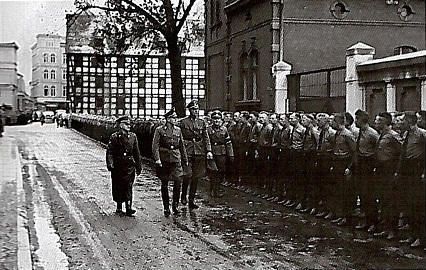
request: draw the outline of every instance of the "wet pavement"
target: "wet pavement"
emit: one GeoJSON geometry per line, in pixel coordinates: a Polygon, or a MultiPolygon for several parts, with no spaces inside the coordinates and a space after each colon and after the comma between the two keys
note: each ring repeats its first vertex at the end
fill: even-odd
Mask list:
{"type": "MultiPolygon", "coordinates": [[[[424,250],[413,250],[396,242],[377,239],[369,239],[367,234],[332,225],[328,222],[260,198],[254,194],[241,191],[236,188],[224,187],[225,197],[212,199],[207,196],[208,181],[202,181],[198,198],[202,208],[191,212],[184,207],[181,216],[163,217],[159,181],[155,176],[150,163],[144,162],[142,174],[137,178],[134,188],[134,202],[137,212],[135,218],[121,217],[114,214],[115,207],[111,198],[110,177],[105,165],[105,149],[100,145],[69,129],[57,128],[52,123],[41,127],[38,122],[25,126],[7,127],[5,135],[18,145],[22,163],[24,188],[26,196],[31,248],[34,269],[304,269],[422,269],[426,263],[424,250]]],[[[14,208],[1,199],[0,211],[9,212],[14,208]]],[[[17,187],[1,184],[2,195],[17,187]]],[[[0,267],[3,260],[17,255],[11,251],[9,256],[0,256],[0,267]]],[[[7,225],[3,220],[0,224],[0,232],[7,225]]]]}

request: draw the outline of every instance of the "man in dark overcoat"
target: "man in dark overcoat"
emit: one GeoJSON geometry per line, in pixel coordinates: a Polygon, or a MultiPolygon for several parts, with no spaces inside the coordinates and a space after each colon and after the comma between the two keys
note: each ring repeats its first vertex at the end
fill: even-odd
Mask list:
{"type": "Polygon", "coordinates": [[[137,137],[133,132],[130,132],[130,118],[127,116],[123,116],[118,118],[116,122],[119,126],[119,130],[111,135],[108,145],[106,155],[107,167],[110,172],[111,170],[113,200],[117,203],[116,214],[123,214],[122,207],[122,203],[125,203],[126,210],[125,214],[128,216],[132,216],[136,211],[132,207],[132,188],[135,178],[135,174],[139,175],[141,172],[141,163],[140,154],[137,137]]]}

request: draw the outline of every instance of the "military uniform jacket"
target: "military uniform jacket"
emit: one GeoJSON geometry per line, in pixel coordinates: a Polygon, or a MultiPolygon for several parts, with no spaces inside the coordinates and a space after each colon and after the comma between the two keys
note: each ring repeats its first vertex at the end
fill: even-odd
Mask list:
{"type": "Polygon", "coordinates": [[[107,168],[112,168],[116,171],[120,171],[124,173],[133,172],[136,168],[136,171],[141,171],[141,165],[140,154],[137,137],[136,137],[135,133],[131,132],[125,133],[121,131],[117,131],[111,135],[110,140],[108,144],[106,155],[107,168]]]}
{"type": "Polygon", "coordinates": [[[207,152],[211,152],[211,145],[209,137],[207,132],[207,128],[206,123],[202,120],[198,118],[193,118],[190,116],[185,118],[180,122],[180,126],[182,133],[186,150],[189,157],[203,155],[207,152]]]}
{"type": "Polygon", "coordinates": [[[152,147],[153,157],[155,161],[159,160],[166,163],[179,163],[183,162],[185,165],[188,161],[187,153],[185,147],[181,130],[179,127],[165,124],[156,128],[154,132],[154,135],[152,143],[152,147]]]}
{"type": "Polygon", "coordinates": [[[233,157],[234,156],[233,147],[230,136],[226,127],[225,126],[215,127],[212,126],[207,129],[211,144],[212,150],[213,155],[218,156],[220,156],[225,155],[229,157],[233,157]]]}

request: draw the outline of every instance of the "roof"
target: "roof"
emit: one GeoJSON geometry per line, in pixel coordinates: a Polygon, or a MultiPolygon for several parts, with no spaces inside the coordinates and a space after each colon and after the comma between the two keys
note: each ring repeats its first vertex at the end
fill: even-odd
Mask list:
{"type": "Polygon", "coordinates": [[[19,47],[15,42],[11,42],[5,43],[1,42],[3,43],[0,43],[0,47],[13,47],[17,49],[19,49],[19,47]]]}
{"type": "Polygon", "coordinates": [[[366,71],[381,69],[385,69],[405,66],[424,65],[426,62],[426,49],[421,51],[398,55],[377,59],[368,60],[357,65],[357,70],[361,72],[366,71]]]}
{"type": "Polygon", "coordinates": [[[370,60],[361,63],[357,65],[359,66],[362,66],[374,64],[389,62],[401,61],[404,60],[417,58],[426,57],[426,50],[423,50],[419,51],[410,53],[392,56],[383,58],[370,60]]]}

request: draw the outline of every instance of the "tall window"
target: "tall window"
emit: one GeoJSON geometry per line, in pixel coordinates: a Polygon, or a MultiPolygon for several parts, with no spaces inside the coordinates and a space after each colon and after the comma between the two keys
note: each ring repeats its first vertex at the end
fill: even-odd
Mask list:
{"type": "Polygon", "coordinates": [[[49,88],[46,84],[44,87],[44,96],[48,96],[49,92],[49,88]]]}
{"type": "Polygon", "coordinates": [[[47,53],[44,53],[43,56],[43,62],[46,63],[47,63],[49,59],[48,60],[49,57],[47,53]]]}
{"type": "Polygon", "coordinates": [[[50,88],[51,92],[50,90],[51,96],[56,96],[56,87],[55,86],[51,86],[51,90],[50,88]]]}
{"type": "Polygon", "coordinates": [[[64,69],[62,69],[62,79],[65,80],[66,80],[66,70],[64,69]]]}
{"type": "Polygon", "coordinates": [[[55,70],[51,70],[51,79],[54,80],[56,79],[56,71],[55,70]]]}
{"type": "Polygon", "coordinates": [[[56,63],[56,56],[53,52],[50,56],[51,60],[52,63],[56,63]]]}
{"type": "Polygon", "coordinates": [[[48,70],[44,70],[43,73],[43,79],[48,79],[49,77],[49,71],[48,70]]]}
{"type": "Polygon", "coordinates": [[[240,57],[240,85],[242,100],[247,100],[248,98],[248,74],[249,70],[247,53],[243,53],[240,57]]]}
{"type": "Polygon", "coordinates": [[[62,63],[65,64],[66,64],[67,59],[66,54],[67,53],[63,53],[62,63]]]}
{"type": "Polygon", "coordinates": [[[62,87],[62,96],[65,97],[66,97],[66,91],[67,87],[68,86],[64,85],[62,87]]]}
{"type": "Polygon", "coordinates": [[[256,50],[252,50],[250,53],[249,57],[250,61],[250,73],[251,95],[250,99],[257,99],[258,81],[257,75],[258,71],[258,51],[256,50]]]}

